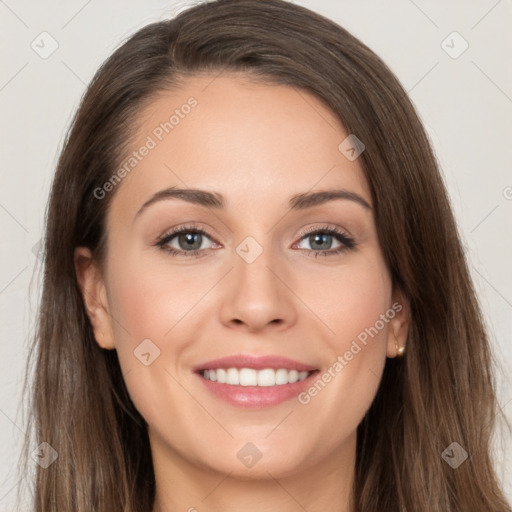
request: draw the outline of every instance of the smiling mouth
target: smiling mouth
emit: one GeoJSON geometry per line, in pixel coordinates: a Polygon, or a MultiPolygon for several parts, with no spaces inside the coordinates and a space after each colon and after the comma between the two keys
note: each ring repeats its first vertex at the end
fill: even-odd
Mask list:
{"type": "Polygon", "coordinates": [[[198,372],[204,379],[222,384],[226,384],[234,386],[252,386],[265,387],[278,386],[300,382],[304,380],[317,371],[306,371],[290,370],[283,368],[277,369],[267,368],[258,370],[251,368],[218,368],[214,369],[206,369],[198,372]]]}

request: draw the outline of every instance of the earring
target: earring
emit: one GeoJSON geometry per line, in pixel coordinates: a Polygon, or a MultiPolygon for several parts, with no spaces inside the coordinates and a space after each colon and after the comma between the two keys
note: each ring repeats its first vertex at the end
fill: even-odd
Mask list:
{"type": "Polygon", "coordinates": [[[395,346],[397,353],[398,356],[402,356],[403,355],[405,350],[405,346],[398,346],[398,341],[396,337],[395,338],[395,346]]]}

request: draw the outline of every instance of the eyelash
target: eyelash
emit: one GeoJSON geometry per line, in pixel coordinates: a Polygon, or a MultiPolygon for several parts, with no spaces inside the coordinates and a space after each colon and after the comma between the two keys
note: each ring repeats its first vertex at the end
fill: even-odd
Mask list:
{"type": "MultiPolygon", "coordinates": [[[[335,228],[326,226],[319,228],[313,228],[301,233],[300,240],[313,234],[323,234],[332,235],[342,244],[340,247],[326,251],[317,251],[309,250],[309,255],[313,254],[315,258],[322,256],[334,256],[346,251],[354,249],[357,244],[353,238],[346,233],[335,228]]],[[[172,256],[177,256],[192,257],[201,256],[202,249],[191,251],[183,251],[170,247],[165,247],[169,242],[178,235],[184,233],[191,233],[203,235],[211,239],[211,237],[202,229],[193,225],[179,227],[161,236],[154,245],[167,252],[172,256]]]]}

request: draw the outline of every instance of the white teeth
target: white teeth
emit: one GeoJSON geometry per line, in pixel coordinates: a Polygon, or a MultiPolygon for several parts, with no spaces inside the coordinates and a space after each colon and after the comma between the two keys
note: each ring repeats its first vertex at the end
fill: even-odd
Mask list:
{"type": "Polygon", "coordinates": [[[289,378],[288,374],[289,374],[288,370],[284,369],[280,369],[275,372],[275,384],[277,385],[281,385],[286,384],[289,382],[289,378]]]}
{"type": "Polygon", "coordinates": [[[294,383],[298,381],[299,373],[299,372],[295,370],[291,370],[288,375],[288,378],[290,383],[294,383]]]}
{"type": "MultiPolygon", "coordinates": [[[[239,382],[241,386],[257,386],[257,377],[258,373],[255,369],[243,368],[239,370],[239,382]]],[[[217,372],[220,370],[218,368],[217,372]]]]}
{"type": "Polygon", "coordinates": [[[300,381],[301,381],[307,378],[309,372],[305,371],[301,372],[299,372],[298,379],[300,381]]]}
{"type": "Polygon", "coordinates": [[[227,371],[227,376],[226,381],[230,384],[235,385],[239,385],[240,381],[239,373],[237,369],[233,368],[229,368],[227,371]]]}
{"type": "Polygon", "coordinates": [[[293,383],[306,379],[311,373],[307,371],[299,372],[295,370],[280,369],[276,370],[270,368],[259,370],[248,368],[229,368],[225,369],[219,368],[215,369],[204,370],[202,374],[205,379],[231,385],[268,387],[278,385],[293,383]]]}
{"type": "Polygon", "coordinates": [[[222,369],[217,369],[216,373],[217,381],[217,382],[221,383],[225,383],[226,381],[226,370],[222,369]]]}
{"type": "Polygon", "coordinates": [[[274,386],[276,383],[276,374],[275,370],[271,369],[266,369],[259,371],[257,375],[257,380],[258,386],[274,386]]]}

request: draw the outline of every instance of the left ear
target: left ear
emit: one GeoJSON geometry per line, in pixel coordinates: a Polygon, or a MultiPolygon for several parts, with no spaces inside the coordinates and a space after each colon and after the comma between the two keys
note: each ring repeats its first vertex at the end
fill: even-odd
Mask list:
{"type": "Polygon", "coordinates": [[[392,303],[390,309],[394,311],[395,315],[389,322],[387,345],[387,349],[386,351],[387,357],[393,358],[399,356],[401,356],[406,348],[408,334],[411,317],[409,304],[404,294],[398,287],[394,287],[392,298],[392,303]]]}

